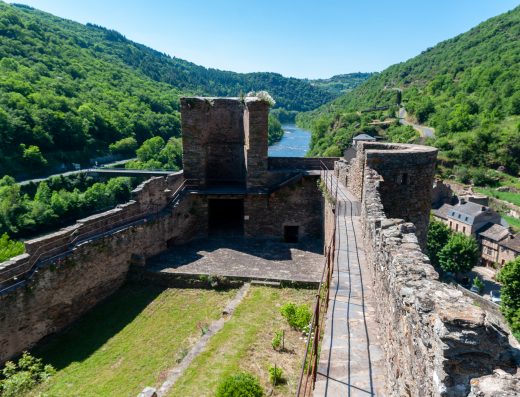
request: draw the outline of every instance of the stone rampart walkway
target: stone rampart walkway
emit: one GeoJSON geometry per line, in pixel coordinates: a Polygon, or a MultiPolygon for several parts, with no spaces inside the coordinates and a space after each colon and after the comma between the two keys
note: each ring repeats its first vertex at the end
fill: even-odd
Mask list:
{"type": "Polygon", "coordinates": [[[371,292],[370,276],[367,268],[362,238],[360,220],[360,204],[343,185],[339,183],[338,188],[336,238],[336,259],[330,293],[330,300],[326,320],[326,327],[321,347],[318,369],[318,374],[313,397],[330,397],[343,396],[347,397],[384,396],[384,380],[383,365],[384,355],[379,342],[378,324],[375,318],[374,298],[371,292]]]}

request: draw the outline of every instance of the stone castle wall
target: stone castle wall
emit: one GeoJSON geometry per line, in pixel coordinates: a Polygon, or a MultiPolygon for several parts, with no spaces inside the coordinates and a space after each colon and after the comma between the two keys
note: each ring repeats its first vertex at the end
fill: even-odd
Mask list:
{"type": "Polygon", "coordinates": [[[299,237],[321,238],[323,221],[322,196],[317,184],[319,179],[318,177],[307,176],[302,178],[299,182],[282,188],[268,195],[251,195],[246,197],[244,201],[244,214],[246,218],[244,228],[245,235],[251,237],[261,237],[282,238],[284,226],[299,226],[299,237]]]}
{"type": "Polygon", "coordinates": [[[334,170],[334,165],[336,161],[341,159],[337,157],[303,157],[299,158],[295,157],[268,157],[268,167],[270,171],[279,170],[285,170],[289,169],[294,170],[321,170],[324,166],[330,170],[334,170]]]}
{"type": "MultiPolygon", "coordinates": [[[[365,160],[357,158],[348,164],[338,163],[336,174],[347,179],[347,185],[354,187],[361,198],[363,237],[375,295],[379,297],[376,308],[386,357],[386,384],[388,394],[392,396],[466,396],[470,392],[471,382],[498,369],[512,371],[516,369],[515,349],[509,344],[508,333],[494,316],[489,315],[469,298],[455,288],[438,280],[438,275],[421,249],[415,224],[388,214],[400,213],[384,206],[393,205],[409,206],[415,199],[415,194],[404,196],[414,186],[419,190],[423,184],[404,185],[392,182],[392,190],[388,189],[388,178],[394,178],[399,170],[385,169],[386,160],[382,157],[393,147],[402,152],[397,156],[389,156],[390,162],[404,161],[403,171],[411,171],[414,161],[419,161],[417,169],[427,170],[422,177],[417,171],[412,178],[426,178],[425,184],[431,185],[433,175],[425,161],[413,147],[389,145],[377,154],[373,145],[365,160]],[[363,178],[359,178],[361,164],[363,178]],[[410,157],[406,158],[405,150],[410,157]]],[[[421,199],[422,205],[431,199],[429,189],[421,199]]],[[[358,148],[358,157],[364,152],[358,148]]],[[[427,155],[427,161],[432,161],[432,157],[427,155]]],[[[423,208],[427,215],[429,208],[423,208]]]]}
{"type": "Polygon", "coordinates": [[[141,210],[153,213],[155,209],[163,208],[182,179],[182,173],[164,178],[154,178],[144,183],[134,191],[134,200],[113,210],[87,218],[70,227],[27,243],[27,253],[1,265],[8,268],[18,266],[20,261],[25,262],[44,247],[47,257],[51,253],[62,253],[62,256],[43,265],[23,285],[0,294],[0,363],[32,346],[43,337],[61,330],[119,288],[126,278],[130,263],[135,262],[143,263],[146,258],[162,252],[170,245],[186,242],[192,237],[203,233],[201,217],[204,217],[204,208],[199,209],[202,203],[194,197],[188,196],[181,200],[178,206],[167,213],[152,219],[122,228],[115,233],[82,243],[70,250],[68,245],[63,243],[72,241],[77,233],[83,233],[85,227],[92,233],[111,229],[116,221],[123,219],[123,214],[142,214],[141,210]]]}

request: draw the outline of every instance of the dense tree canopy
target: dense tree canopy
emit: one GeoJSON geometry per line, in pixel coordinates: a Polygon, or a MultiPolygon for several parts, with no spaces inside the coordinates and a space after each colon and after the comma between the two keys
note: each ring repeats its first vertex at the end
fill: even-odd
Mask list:
{"type": "MultiPolygon", "coordinates": [[[[109,154],[127,156],[146,140],[158,136],[167,142],[171,137],[180,137],[179,96],[186,95],[240,96],[250,91],[267,90],[276,100],[276,107],[292,117],[296,111],[313,109],[339,95],[306,80],[287,78],[275,73],[253,73],[243,74],[205,68],[183,60],[171,57],[129,40],[115,31],[91,24],[84,25],[56,17],[23,5],[9,5],[0,1],[0,174],[21,175],[49,169],[57,170],[62,164],[87,163],[90,159],[109,154]]],[[[363,79],[363,75],[353,75],[352,85],[363,79]]],[[[342,76],[340,84],[349,85],[349,76],[342,76]]]]}
{"type": "Polygon", "coordinates": [[[475,239],[460,233],[455,233],[450,236],[447,242],[438,254],[438,262],[440,266],[444,271],[457,273],[469,271],[472,267],[476,265],[479,255],[478,245],[475,239]]]}
{"type": "Polygon", "coordinates": [[[13,236],[25,238],[67,224],[95,211],[107,209],[129,199],[132,186],[131,179],[122,177],[113,178],[105,183],[91,181],[75,186],[71,181],[83,178],[78,176],[69,177],[69,182],[63,182],[64,178],[57,177],[48,182],[39,183],[34,194],[24,193],[20,185],[15,183],[14,179],[5,175],[0,181],[0,235],[7,234],[0,243],[0,249],[16,250],[20,248],[9,243],[9,236],[13,236]]]}
{"type": "Polygon", "coordinates": [[[502,283],[501,294],[502,301],[501,306],[502,311],[512,329],[516,334],[518,339],[520,340],[520,257],[517,257],[516,259],[506,264],[503,269],[499,272],[498,279],[502,283]]]}

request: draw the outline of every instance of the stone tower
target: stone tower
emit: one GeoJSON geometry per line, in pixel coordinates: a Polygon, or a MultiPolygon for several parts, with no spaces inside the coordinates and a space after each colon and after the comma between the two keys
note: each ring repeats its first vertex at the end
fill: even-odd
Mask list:
{"type": "Polygon", "coordinates": [[[419,242],[424,249],[425,245],[431,205],[432,183],[435,171],[437,149],[429,146],[370,142],[360,142],[357,146],[357,153],[350,166],[348,186],[358,198],[363,199],[363,181],[366,168],[372,169],[380,175],[381,179],[379,186],[379,191],[387,218],[399,218],[414,223],[419,242]]]}
{"type": "Polygon", "coordinates": [[[211,98],[189,97],[181,99],[181,107],[184,155],[183,160],[184,175],[188,179],[197,180],[201,186],[226,186],[243,187],[249,189],[262,185],[261,178],[268,169],[268,116],[269,106],[266,102],[254,97],[242,100],[238,98],[211,98]]]}

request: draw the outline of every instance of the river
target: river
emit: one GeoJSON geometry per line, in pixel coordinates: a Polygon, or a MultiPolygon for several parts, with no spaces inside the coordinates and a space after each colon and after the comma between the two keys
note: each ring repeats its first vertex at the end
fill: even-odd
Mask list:
{"type": "Polygon", "coordinates": [[[280,141],[269,147],[268,151],[268,155],[272,157],[304,157],[309,148],[311,137],[311,132],[307,130],[299,128],[294,124],[283,124],[282,127],[284,131],[284,135],[280,141]]]}

